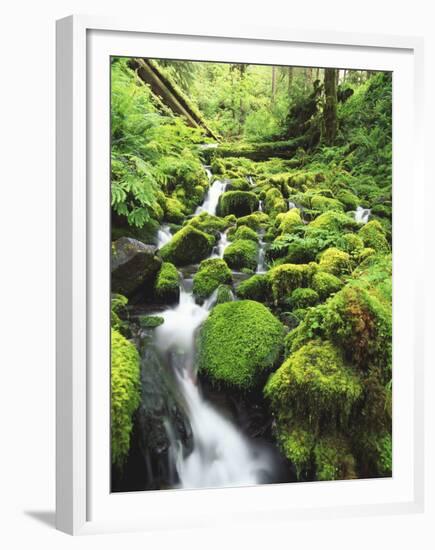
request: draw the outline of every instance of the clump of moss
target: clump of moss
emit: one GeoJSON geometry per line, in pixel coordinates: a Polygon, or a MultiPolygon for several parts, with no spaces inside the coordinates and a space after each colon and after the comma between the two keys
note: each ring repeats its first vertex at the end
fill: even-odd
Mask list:
{"type": "Polygon", "coordinates": [[[364,248],[364,244],[360,236],[354,233],[346,233],[341,237],[340,248],[346,252],[354,255],[358,255],[362,250],[364,248]]]}
{"type": "Polygon", "coordinates": [[[233,214],[237,217],[243,217],[252,214],[258,207],[258,199],[255,193],[243,191],[226,191],[219,197],[218,210],[218,214],[221,216],[225,216],[233,214]]]}
{"type": "Polygon", "coordinates": [[[357,196],[347,189],[342,189],[337,193],[337,198],[343,205],[346,211],[355,211],[359,204],[359,200],[357,196]]]}
{"type": "Polygon", "coordinates": [[[277,223],[279,224],[278,227],[280,234],[290,233],[302,225],[302,221],[299,209],[294,208],[289,211],[285,213],[278,214],[276,218],[277,223]]]}
{"type": "Polygon", "coordinates": [[[229,231],[228,236],[231,241],[235,241],[241,239],[247,240],[251,240],[258,243],[258,235],[254,230],[247,226],[242,225],[233,231],[234,232],[229,231]]]}
{"type": "Polygon", "coordinates": [[[260,229],[269,221],[269,217],[266,213],[262,212],[256,212],[250,215],[241,217],[237,219],[237,228],[243,225],[247,226],[256,231],[260,229]]]}
{"type": "Polygon", "coordinates": [[[269,302],[271,299],[271,291],[269,277],[265,274],[257,274],[241,282],[236,289],[237,296],[242,299],[246,299],[255,300],[261,302],[269,302]]]}
{"type": "Polygon", "coordinates": [[[178,231],[167,244],[160,249],[160,255],[166,261],[171,262],[178,266],[182,266],[197,263],[206,257],[211,253],[214,242],[213,237],[201,231],[190,225],[187,225],[178,231]]]}
{"type": "Polygon", "coordinates": [[[163,263],[158,273],[155,283],[155,294],[159,302],[166,304],[178,303],[180,291],[179,283],[180,285],[180,276],[175,266],[169,262],[163,262],[163,263]]]}
{"type": "Polygon", "coordinates": [[[232,284],[232,273],[227,264],[224,260],[217,258],[202,260],[197,272],[194,276],[193,281],[193,293],[199,300],[203,300],[210,296],[214,290],[222,284],[232,284]]]}
{"type": "Polygon", "coordinates": [[[377,252],[382,253],[390,253],[390,247],[386,238],[385,233],[383,229],[381,224],[376,220],[372,220],[367,223],[359,230],[359,234],[362,239],[364,243],[365,247],[372,248],[377,252]]]}
{"type": "Polygon", "coordinates": [[[320,271],[313,275],[311,283],[311,288],[316,291],[321,299],[324,300],[334,293],[339,291],[343,285],[342,281],[334,275],[320,271]]]}
{"type": "Polygon", "coordinates": [[[155,328],[159,326],[164,323],[164,318],[159,316],[155,316],[148,315],[144,316],[140,316],[139,319],[139,323],[142,328],[146,328],[147,329],[151,328],[155,328]]]}
{"type": "Polygon", "coordinates": [[[111,334],[111,458],[114,465],[122,467],[130,449],[130,437],[133,425],[132,416],[140,402],[140,376],[139,355],[134,345],[125,338],[116,330],[112,329],[111,334]]]}
{"type": "Polygon", "coordinates": [[[316,430],[325,418],[333,425],[338,422],[344,423],[352,410],[352,405],[362,396],[362,386],[360,378],[354,370],[345,363],[342,351],[331,342],[318,340],[308,342],[288,358],[275,373],[271,375],[265,387],[265,394],[270,401],[278,422],[285,424],[294,421],[299,417],[309,417],[311,429],[316,430]],[[293,403],[290,408],[287,403],[293,403]]]}
{"type": "Polygon", "coordinates": [[[354,479],[357,477],[356,470],[356,461],[350,449],[349,443],[344,437],[336,436],[326,436],[317,441],[313,449],[314,458],[316,470],[316,479],[323,481],[333,480],[354,479]]]}
{"type": "Polygon", "coordinates": [[[122,333],[127,329],[127,324],[120,318],[120,314],[126,315],[127,311],[126,307],[128,303],[128,298],[120,294],[111,294],[111,328],[117,330],[122,333]]]}
{"type": "Polygon", "coordinates": [[[340,201],[335,199],[323,196],[319,194],[314,194],[311,199],[311,208],[318,211],[323,212],[332,211],[343,212],[343,206],[340,201]]]}
{"type": "Polygon", "coordinates": [[[238,270],[245,268],[252,270],[256,270],[257,263],[258,247],[256,243],[251,240],[241,239],[230,244],[224,251],[224,259],[230,268],[238,270]]]}
{"type": "Polygon", "coordinates": [[[181,223],[184,221],[185,215],[184,207],[180,200],[174,197],[167,197],[164,208],[164,215],[165,219],[169,222],[176,223],[181,223]]]}
{"type": "Polygon", "coordinates": [[[319,301],[319,297],[318,293],[314,290],[310,288],[296,288],[292,293],[290,297],[287,302],[290,308],[295,310],[300,309],[304,309],[308,307],[314,306],[319,301]]]}
{"type": "Polygon", "coordinates": [[[286,299],[290,297],[291,293],[297,288],[310,286],[311,279],[317,269],[317,265],[314,262],[309,264],[285,264],[272,268],[268,274],[271,286],[272,294],[275,304],[285,303],[286,299]]]}
{"type": "Polygon", "coordinates": [[[280,190],[276,188],[270,188],[265,194],[265,209],[268,214],[272,217],[279,213],[285,212],[287,209],[287,205],[280,190]]]}
{"type": "Polygon", "coordinates": [[[198,229],[206,233],[213,234],[224,231],[230,225],[227,220],[210,214],[206,212],[203,212],[189,220],[188,224],[193,226],[198,229]]]}
{"type": "Polygon", "coordinates": [[[338,232],[343,231],[347,229],[354,229],[358,228],[357,222],[347,215],[341,212],[331,210],[321,214],[308,224],[308,230],[313,229],[324,229],[328,230],[332,232],[338,232]]]}
{"type": "Polygon", "coordinates": [[[320,269],[323,271],[337,276],[351,271],[351,260],[349,254],[336,248],[332,247],[326,250],[321,254],[319,264],[320,269]]]}
{"type": "Polygon", "coordinates": [[[244,390],[250,390],[261,386],[267,373],[273,368],[279,358],[283,342],[284,328],[280,321],[273,316],[269,309],[257,302],[249,300],[229,302],[215,306],[201,329],[199,343],[199,369],[215,383],[244,390]]]}
{"type": "Polygon", "coordinates": [[[233,292],[230,286],[228,285],[220,284],[217,290],[216,303],[217,304],[219,304],[229,302],[234,300],[234,297],[233,292]]]}

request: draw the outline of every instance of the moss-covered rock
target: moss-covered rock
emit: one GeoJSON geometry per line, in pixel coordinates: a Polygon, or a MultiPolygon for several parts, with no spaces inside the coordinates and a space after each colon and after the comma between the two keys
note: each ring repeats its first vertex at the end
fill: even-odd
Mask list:
{"type": "Polygon", "coordinates": [[[126,307],[128,303],[128,298],[120,294],[111,294],[111,328],[117,330],[123,334],[127,327],[127,323],[120,318],[120,315],[126,316],[128,314],[126,307]]]}
{"type": "Polygon", "coordinates": [[[224,260],[217,258],[202,260],[197,272],[194,276],[193,281],[193,293],[199,300],[203,300],[210,296],[214,290],[222,284],[232,284],[232,273],[227,264],[224,260]]]}
{"type": "Polygon", "coordinates": [[[319,266],[322,271],[338,276],[346,273],[350,273],[352,267],[351,260],[349,254],[337,248],[331,247],[333,248],[329,248],[322,253],[320,257],[319,266]]]}
{"type": "Polygon", "coordinates": [[[349,229],[356,229],[359,227],[357,223],[354,219],[347,215],[341,212],[331,210],[321,214],[308,224],[308,230],[313,229],[324,229],[333,232],[338,232],[343,231],[349,229]]]}
{"type": "Polygon", "coordinates": [[[196,263],[207,257],[211,253],[214,242],[213,237],[201,231],[190,225],[187,225],[177,232],[167,244],[160,249],[160,255],[165,261],[170,262],[178,266],[182,266],[196,263]]]}
{"type": "Polygon", "coordinates": [[[300,309],[304,309],[308,307],[314,306],[319,301],[319,297],[318,293],[314,290],[310,288],[296,288],[292,293],[287,303],[288,303],[289,307],[295,310],[300,309]]]}
{"type": "Polygon", "coordinates": [[[244,225],[249,227],[252,229],[257,231],[266,225],[269,220],[269,216],[263,212],[256,212],[250,215],[241,217],[237,219],[237,227],[244,225]]]}
{"type": "Polygon", "coordinates": [[[212,215],[206,212],[203,212],[196,216],[195,216],[188,221],[188,224],[206,233],[214,235],[225,230],[230,224],[227,220],[217,216],[212,215]]]}
{"type": "Polygon", "coordinates": [[[256,243],[251,240],[240,239],[230,244],[224,251],[224,259],[230,268],[237,270],[245,268],[252,270],[256,270],[257,263],[258,247],[256,243]]]}
{"type": "Polygon", "coordinates": [[[360,378],[356,372],[346,364],[342,352],[329,341],[313,340],[308,342],[284,361],[277,371],[271,375],[264,389],[265,395],[270,401],[272,409],[277,421],[278,431],[287,434],[290,427],[297,426],[301,418],[311,433],[317,433],[320,427],[341,425],[347,421],[352,410],[353,405],[361,398],[363,390],[360,378]]]}
{"type": "Polygon", "coordinates": [[[233,214],[237,217],[241,217],[249,215],[256,211],[258,207],[258,199],[255,193],[243,191],[226,191],[219,198],[218,208],[217,211],[220,216],[225,216],[233,214]]]}
{"type": "Polygon", "coordinates": [[[365,247],[372,248],[377,252],[384,253],[390,253],[390,247],[386,238],[385,233],[383,229],[381,224],[376,220],[372,220],[363,226],[359,231],[359,235],[362,239],[364,243],[365,247]]]}
{"type": "Polygon", "coordinates": [[[199,369],[215,383],[243,390],[250,390],[261,386],[264,382],[265,376],[275,365],[279,358],[283,343],[284,327],[265,306],[257,302],[248,300],[243,300],[216,305],[201,329],[199,341],[199,369]]]}
{"type": "Polygon", "coordinates": [[[167,197],[164,208],[164,216],[167,221],[178,224],[183,222],[185,217],[185,211],[184,207],[182,203],[178,198],[174,197],[167,197]]]}
{"type": "Polygon", "coordinates": [[[233,231],[230,230],[228,233],[228,236],[231,241],[235,241],[240,239],[247,240],[251,240],[257,243],[258,241],[258,234],[254,230],[247,226],[242,225],[233,231]]]}
{"type": "Polygon", "coordinates": [[[311,283],[311,288],[316,291],[320,298],[320,299],[324,300],[332,294],[338,292],[342,288],[343,284],[339,278],[332,274],[319,271],[313,275],[311,283]]]}
{"type": "Polygon", "coordinates": [[[289,211],[285,213],[278,214],[276,218],[278,225],[278,229],[281,235],[286,233],[290,233],[302,225],[302,221],[299,209],[294,208],[289,211]]]}
{"type": "Polygon", "coordinates": [[[234,300],[234,295],[232,289],[230,285],[220,284],[217,290],[216,300],[216,304],[219,304],[229,302],[234,300]]]}
{"type": "Polygon", "coordinates": [[[111,334],[111,458],[114,465],[122,467],[130,449],[130,437],[133,425],[132,416],[140,402],[140,376],[139,355],[134,345],[125,338],[117,331],[112,329],[111,334]]]}
{"type": "Polygon", "coordinates": [[[312,277],[317,270],[317,264],[313,263],[308,264],[285,264],[272,268],[268,274],[272,292],[273,299],[276,304],[285,303],[293,291],[297,288],[310,286],[310,282],[312,277]]]}
{"type": "Polygon", "coordinates": [[[160,269],[155,282],[155,294],[158,301],[164,304],[172,304],[178,302],[180,293],[180,276],[175,266],[169,262],[164,262],[160,269]]]}
{"type": "Polygon", "coordinates": [[[144,315],[139,317],[139,323],[142,328],[148,329],[155,328],[159,326],[164,323],[164,318],[160,316],[148,315],[144,315]]]}
{"type": "Polygon", "coordinates": [[[341,202],[335,199],[323,196],[319,194],[312,195],[311,204],[311,208],[320,212],[335,211],[339,212],[343,212],[344,208],[341,202]]]}
{"type": "Polygon", "coordinates": [[[242,299],[246,299],[255,300],[261,302],[269,302],[271,299],[271,290],[269,278],[266,274],[257,274],[241,282],[236,289],[237,296],[242,299]]]}
{"type": "Polygon", "coordinates": [[[336,197],[343,205],[346,211],[355,211],[357,208],[360,202],[357,196],[347,189],[343,189],[338,192],[336,197]]]}
{"type": "Polygon", "coordinates": [[[319,439],[314,446],[313,450],[316,473],[316,479],[322,481],[353,479],[357,478],[356,469],[356,461],[351,451],[349,443],[343,436],[327,436],[319,439]]]}

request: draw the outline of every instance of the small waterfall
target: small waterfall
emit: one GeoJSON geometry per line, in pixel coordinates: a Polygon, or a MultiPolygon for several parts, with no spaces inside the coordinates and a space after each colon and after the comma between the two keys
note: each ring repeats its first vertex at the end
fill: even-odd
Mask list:
{"type": "Polygon", "coordinates": [[[218,243],[213,249],[212,256],[210,257],[215,258],[223,258],[225,250],[230,243],[229,243],[227,235],[228,230],[224,231],[226,232],[221,232],[220,235],[220,239],[218,243]]]}
{"type": "Polygon", "coordinates": [[[250,175],[248,175],[247,178],[248,181],[251,186],[255,186],[255,182],[252,176],[250,175]]]}
{"type": "Polygon", "coordinates": [[[157,234],[157,248],[161,248],[163,246],[168,242],[171,240],[172,236],[170,229],[168,225],[162,225],[157,234]]]}
{"type": "Polygon", "coordinates": [[[295,203],[290,200],[288,202],[288,210],[290,210],[296,208],[296,207],[295,203]]]}
{"type": "Polygon", "coordinates": [[[196,209],[195,214],[196,216],[203,212],[207,212],[208,214],[215,215],[220,195],[224,192],[227,185],[227,183],[220,180],[215,180],[212,184],[207,192],[205,199],[203,204],[196,209]]]}
{"type": "Polygon", "coordinates": [[[356,212],[355,210],[354,217],[355,221],[362,224],[366,224],[368,221],[371,214],[371,210],[369,209],[365,209],[360,206],[358,206],[356,212]]]}
{"type": "Polygon", "coordinates": [[[259,200],[259,204],[258,209],[259,212],[263,212],[263,201],[261,200],[259,200]]]}
{"type": "Polygon", "coordinates": [[[266,244],[263,239],[263,237],[264,233],[262,231],[259,235],[259,246],[258,259],[258,263],[256,271],[257,274],[262,274],[266,272],[267,270],[265,261],[266,249],[266,244]]]}
{"type": "Polygon", "coordinates": [[[203,399],[197,384],[194,368],[195,334],[197,329],[206,318],[216,299],[217,291],[200,307],[188,289],[190,281],[183,281],[179,305],[162,313],[165,322],[155,330],[157,348],[170,362],[174,370],[182,393],[186,402],[193,435],[193,451],[186,457],[180,444],[173,435],[169,427],[167,431],[172,443],[171,453],[180,481],[180,487],[186,488],[253,485],[263,482],[271,472],[272,465],[268,455],[258,451],[255,446],[248,442],[235,426],[203,399]]]}

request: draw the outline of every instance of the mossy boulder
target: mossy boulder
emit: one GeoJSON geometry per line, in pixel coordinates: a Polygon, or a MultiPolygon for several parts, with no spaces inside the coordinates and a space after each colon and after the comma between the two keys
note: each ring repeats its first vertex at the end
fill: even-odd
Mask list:
{"type": "Polygon", "coordinates": [[[331,247],[326,250],[320,255],[319,266],[322,271],[338,276],[345,273],[350,273],[352,267],[351,260],[349,254],[337,248],[331,247]]]}
{"type": "Polygon", "coordinates": [[[214,242],[213,237],[201,231],[190,225],[187,225],[177,232],[167,244],[160,249],[160,254],[164,261],[170,262],[178,266],[182,266],[196,263],[207,257],[211,253],[214,242]]]}
{"type": "Polygon", "coordinates": [[[241,217],[249,215],[257,210],[258,206],[258,199],[255,193],[243,191],[225,191],[219,198],[217,213],[221,216],[225,216],[233,214],[237,217],[241,217]]]}
{"type": "Polygon", "coordinates": [[[286,233],[290,233],[302,225],[302,221],[299,209],[294,208],[289,211],[285,213],[278,214],[276,218],[276,222],[278,223],[278,229],[281,235],[286,233]]]}
{"type": "Polygon", "coordinates": [[[132,238],[122,237],[112,244],[111,277],[111,283],[113,292],[128,296],[132,295],[144,285],[153,284],[162,262],[160,257],[155,254],[157,250],[155,246],[145,244],[132,238]]]}
{"type": "Polygon", "coordinates": [[[175,266],[169,262],[164,262],[159,271],[155,283],[155,296],[160,303],[169,304],[177,303],[179,301],[180,289],[180,276],[175,266]]]}
{"type": "Polygon", "coordinates": [[[188,221],[188,224],[206,233],[214,235],[225,230],[230,224],[227,220],[217,216],[212,215],[206,212],[203,212],[196,216],[195,216],[188,221]]]}
{"type": "Polygon", "coordinates": [[[122,320],[120,316],[126,317],[128,315],[128,311],[126,307],[128,303],[128,298],[120,294],[112,293],[111,296],[111,328],[117,330],[125,335],[126,331],[128,331],[128,323],[122,320]]]}
{"type": "Polygon", "coordinates": [[[112,329],[111,334],[111,455],[112,463],[118,467],[122,467],[127,457],[130,446],[130,438],[133,426],[132,416],[140,404],[140,374],[139,355],[135,346],[116,330],[112,329]]]}
{"type": "Polygon", "coordinates": [[[313,447],[313,451],[316,474],[316,479],[320,481],[342,480],[347,479],[354,479],[358,477],[356,472],[357,466],[355,458],[352,453],[349,443],[345,437],[338,435],[333,435],[320,438],[313,447]]]}
{"type": "Polygon", "coordinates": [[[326,422],[332,426],[346,422],[356,401],[361,398],[363,390],[361,380],[357,373],[345,361],[342,351],[330,341],[314,340],[308,342],[287,358],[278,370],[271,375],[264,390],[266,397],[269,399],[278,424],[285,427],[297,423],[299,418],[304,418],[308,422],[310,430],[316,433],[321,424],[326,422]]]}
{"type": "Polygon", "coordinates": [[[139,323],[141,327],[141,328],[150,329],[155,328],[159,326],[164,323],[164,318],[160,316],[148,315],[144,315],[139,317],[139,323]]]}
{"type": "Polygon", "coordinates": [[[240,239],[230,244],[224,251],[224,259],[230,268],[237,270],[246,269],[255,270],[257,265],[258,246],[254,241],[245,239],[240,239]]]}
{"type": "Polygon", "coordinates": [[[333,211],[343,212],[344,208],[341,202],[335,199],[323,196],[319,194],[314,194],[311,199],[311,208],[318,211],[322,212],[333,211]]]}
{"type": "Polygon", "coordinates": [[[247,240],[251,240],[257,243],[258,241],[258,234],[254,230],[247,226],[242,226],[235,228],[234,227],[234,231],[229,230],[228,236],[231,241],[234,241],[242,239],[247,240]]]}
{"type": "Polygon", "coordinates": [[[211,295],[213,291],[217,289],[222,284],[227,285],[232,283],[232,273],[227,264],[224,260],[217,258],[202,260],[197,272],[194,276],[193,281],[193,294],[201,301],[205,299],[211,295]]]}
{"type": "Polygon", "coordinates": [[[269,216],[263,212],[256,212],[247,216],[241,217],[237,219],[237,227],[243,226],[243,225],[247,226],[256,231],[257,231],[266,225],[269,220],[269,216]]]}
{"type": "Polygon", "coordinates": [[[341,212],[331,210],[321,214],[314,219],[308,226],[308,230],[313,229],[322,229],[327,230],[333,232],[339,232],[350,229],[357,229],[359,226],[357,222],[352,218],[346,214],[341,212]]]}
{"type": "Polygon", "coordinates": [[[319,271],[313,275],[311,282],[311,288],[316,291],[322,301],[328,298],[332,294],[337,292],[343,287],[343,282],[339,278],[332,274],[319,271]]]}
{"type": "Polygon", "coordinates": [[[346,211],[355,211],[357,208],[360,202],[357,196],[350,191],[346,189],[341,189],[338,193],[336,197],[343,205],[346,211]]]}
{"type": "Polygon", "coordinates": [[[199,340],[199,368],[213,383],[242,390],[250,390],[260,387],[264,382],[266,376],[274,367],[279,359],[283,344],[284,328],[281,322],[273,316],[269,309],[257,302],[249,300],[243,300],[216,305],[201,329],[199,340]]]}
{"type": "Polygon", "coordinates": [[[234,295],[232,289],[230,285],[222,284],[217,288],[216,303],[217,304],[219,304],[229,302],[234,300],[234,295]]]}
{"type": "Polygon", "coordinates": [[[313,263],[308,264],[283,264],[273,268],[269,271],[268,275],[271,287],[272,294],[275,304],[285,303],[292,293],[297,288],[301,288],[310,286],[310,282],[314,274],[317,270],[317,264],[313,263]]]}
{"type": "Polygon", "coordinates": [[[359,235],[362,239],[364,243],[365,247],[372,248],[377,252],[382,253],[390,253],[390,247],[381,224],[376,220],[372,220],[363,226],[359,231],[359,235]]]}
{"type": "Polygon", "coordinates": [[[319,297],[318,293],[314,290],[310,288],[296,288],[292,293],[289,298],[287,303],[291,308],[295,310],[300,309],[304,309],[308,307],[314,306],[319,301],[319,297]]]}
{"type": "Polygon", "coordinates": [[[184,207],[182,203],[178,198],[174,197],[167,197],[164,208],[164,218],[169,222],[180,224],[184,221],[185,215],[185,211],[184,207]]]}
{"type": "Polygon", "coordinates": [[[236,289],[237,296],[242,299],[246,299],[255,300],[261,302],[269,302],[271,299],[271,290],[269,278],[266,274],[257,274],[241,282],[236,289]]]}

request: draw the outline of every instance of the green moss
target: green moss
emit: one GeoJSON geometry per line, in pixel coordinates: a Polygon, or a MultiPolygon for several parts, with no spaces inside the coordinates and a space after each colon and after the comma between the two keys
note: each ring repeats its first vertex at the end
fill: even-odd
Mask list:
{"type": "Polygon", "coordinates": [[[308,307],[314,306],[319,301],[319,297],[318,293],[314,290],[310,288],[296,288],[292,293],[288,300],[288,304],[291,308],[295,310],[300,309],[304,309],[308,307]]]}
{"type": "Polygon", "coordinates": [[[346,189],[341,189],[338,193],[336,198],[342,203],[346,211],[355,211],[357,208],[360,202],[357,196],[350,191],[346,189]]]}
{"type": "Polygon", "coordinates": [[[318,211],[323,212],[332,211],[343,212],[343,206],[340,201],[335,199],[326,197],[319,194],[317,194],[312,197],[311,202],[311,208],[318,211]]]}
{"type": "Polygon", "coordinates": [[[182,223],[185,217],[185,213],[183,204],[177,198],[173,197],[167,197],[165,205],[164,210],[165,219],[169,222],[176,223],[182,223]]]}
{"type": "Polygon", "coordinates": [[[308,264],[285,264],[272,268],[268,274],[271,286],[273,299],[276,304],[281,303],[285,303],[286,299],[290,297],[291,293],[297,288],[310,286],[311,279],[317,269],[317,265],[313,263],[308,264]]]}
{"type": "Polygon", "coordinates": [[[224,251],[224,259],[230,268],[237,270],[244,268],[255,270],[257,263],[258,245],[251,240],[241,239],[230,244],[224,251]]]}
{"type": "Polygon", "coordinates": [[[271,298],[271,290],[268,276],[264,274],[257,274],[259,275],[254,275],[239,284],[236,290],[238,297],[242,299],[249,299],[261,302],[268,302],[271,298]]]}
{"type": "Polygon", "coordinates": [[[159,316],[153,316],[147,315],[145,316],[140,316],[139,319],[139,323],[142,328],[155,328],[159,326],[164,323],[164,318],[159,316]]]}
{"type": "Polygon", "coordinates": [[[161,257],[165,260],[173,263],[178,266],[182,266],[196,263],[208,256],[211,253],[214,242],[212,237],[188,224],[180,230],[172,237],[170,242],[163,246],[160,250],[161,257]]]}
{"type": "Polygon", "coordinates": [[[177,302],[179,298],[180,290],[179,286],[180,282],[180,276],[175,266],[169,262],[163,262],[163,263],[158,273],[155,284],[155,294],[158,300],[162,303],[169,304],[177,302]]]}
{"type": "Polygon", "coordinates": [[[325,229],[334,232],[338,232],[343,231],[347,229],[355,229],[359,227],[357,223],[351,218],[347,215],[343,213],[334,211],[327,211],[320,215],[308,225],[308,229],[325,229]]]}
{"type": "Polygon", "coordinates": [[[276,218],[277,223],[279,224],[278,227],[280,234],[290,233],[302,225],[302,221],[299,209],[294,208],[289,211],[285,213],[278,214],[276,218]]]}
{"type": "Polygon", "coordinates": [[[279,213],[285,212],[287,209],[287,204],[280,190],[276,188],[270,188],[265,195],[265,209],[268,214],[272,217],[279,213]]]}
{"type": "Polygon", "coordinates": [[[217,304],[219,304],[229,302],[234,300],[234,297],[233,292],[230,286],[228,285],[220,284],[217,290],[216,303],[217,304]]]}
{"type": "Polygon", "coordinates": [[[248,300],[243,300],[216,305],[201,329],[199,344],[199,369],[204,373],[215,383],[222,384],[244,390],[249,390],[262,385],[265,376],[275,365],[280,355],[283,341],[284,327],[265,306],[257,302],[248,300]]]}
{"type": "Polygon", "coordinates": [[[376,251],[372,248],[364,248],[360,251],[359,251],[355,258],[358,263],[363,263],[366,259],[371,257],[376,256],[376,251]]]}
{"type": "Polygon", "coordinates": [[[207,213],[208,212],[203,212],[189,220],[188,224],[206,233],[213,234],[224,231],[230,224],[227,220],[207,213]]]}
{"type": "Polygon", "coordinates": [[[363,241],[365,246],[369,248],[372,248],[378,252],[383,253],[390,253],[390,247],[386,238],[385,233],[383,229],[381,224],[376,220],[371,220],[360,229],[359,234],[363,241]]]}
{"type": "Polygon", "coordinates": [[[329,273],[319,271],[313,275],[311,286],[318,294],[322,300],[324,300],[334,293],[339,291],[342,288],[343,284],[339,278],[329,273]]]}
{"type": "Polygon", "coordinates": [[[244,225],[249,227],[254,230],[258,230],[262,228],[269,221],[269,217],[266,213],[262,212],[256,212],[250,215],[238,218],[237,223],[237,227],[244,225]]]}
{"type": "Polygon", "coordinates": [[[127,328],[127,324],[121,319],[119,315],[122,314],[126,315],[127,313],[126,307],[128,303],[128,298],[120,294],[111,294],[111,328],[120,331],[122,334],[127,328]]]}
{"type": "Polygon", "coordinates": [[[198,299],[203,300],[210,296],[214,290],[222,284],[232,284],[232,273],[227,264],[224,260],[217,258],[207,259],[202,261],[197,272],[194,276],[193,281],[193,293],[198,299]]]}
{"type": "Polygon", "coordinates": [[[140,376],[139,355],[134,345],[126,339],[117,331],[112,329],[111,334],[111,453],[112,463],[121,468],[130,449],[130,437],[133,425],[132,416],[140,402],[140,376]]]}
{"type": "Polygon", "coordinates": [[[333,248],[329,248],[322,253],[320,257],[319,266],[322,271],[338,276],[350,272],[352,266],[350,257],[347,253],[336,248],[332,247],[333,248]]]}
{"type": "Polygon", "coordinates": [[[340,248],[346,252],[352,254],[356,256],[361,252],[364,247],[364,243],[359,235],[352,233],[347,233],[342,236],[340,244],[340,248]]]}
{"type": "Polygon", "coordinates": [[[225,216],[233,214],[237,217],[243,217],[252,214],[258,207],[258,199],[255,193],[243,191],[226,191],[219,198],[218,208],[217,211],[220,216],[225,216]]]}
{"type": "Polygon", "coordinates": [[[250,185],[246,178],[240,177],[238,178],[232,178],[230,182],[227,186],[226,189],[229,191],[235,190],[242,191],[249,191],[250,187],[250,185]]]}
{"type": "Polygon", "coordinates": [[[231,241],[235,241],[241,239],[247,240],[251,240],[258,243],[258,235],[254,230],[247,226],[242,225],[233,231],[234,232],[229,231],[228,236],[231,241]]]}
{"type": "Polygon", "coordinates": [[[345,438],[336,436],[334,437],[325,437],[320,439],[315,445],[313,450],[316,470],[316,479],[323,481],[335,480],[352,479],[356,479],[356,461],[349,448],[349,445],[345,438]]]}
{"type": "Polygon", "coordinates": [[[278,422],[282,424],[291,423],[299,418],[306,418],[310,425],[310,429],[317,430],[322,422],[334,425],[337,422],[344,423],[349,416],[353,405],[362,395],[362,385],[357,373],[345,363],[342,352],[329,341],[313,340],[304,345],[287,359],[276,372],[271,375],[265,387],[265,394],[270,401],[278,422]]]}
{"type": "Polygon", "coordinates": [[[297,477],[300,479],[304,473],[310,468],[312,459],[312,453],[315,441],[315,437],[310,431],[297,427],[286,430],[281,425],[277,435],[280,446],[284,454],[294,465],[296,469],[297,477]]]}

